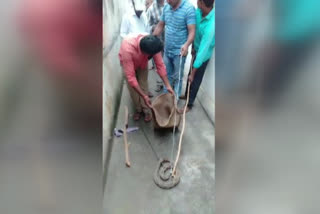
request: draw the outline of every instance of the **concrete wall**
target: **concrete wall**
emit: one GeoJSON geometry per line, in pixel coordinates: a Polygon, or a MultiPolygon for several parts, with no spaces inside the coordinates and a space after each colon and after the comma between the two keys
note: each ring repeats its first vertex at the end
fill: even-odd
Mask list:
{"type": "Polygon", "coordinates": [[[197,96],[200,101],[201,104],[205,110],[212,122],[214,123],[215,119],[215,55],[214,53],[210,60],[205,73],[202,84],[197,96]]]}
{"type": "Polygon", "coordinates": [[[108,0],[104,0],[103,15],[103,47],[103,91],[104,89],[103,98],[103,164],[106,160],[106,156],[108,152],[108,143],[111,138],[112,128],[115,121],[115,116],[117,112],[121,96],[121,92],[123,77],[118,58],[118,53],[120,46],[121,39],[119,34],[122,17],[128,7],[130,7],[129,1],[108,0]]]}

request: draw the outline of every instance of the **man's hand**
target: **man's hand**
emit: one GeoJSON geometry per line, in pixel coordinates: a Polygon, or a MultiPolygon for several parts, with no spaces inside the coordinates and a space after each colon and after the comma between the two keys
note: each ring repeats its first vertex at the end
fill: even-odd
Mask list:
{"type": "Polygon", "coordinates": [[[188,78],[189,83],[191,84],[192,83],[194,79],[194,75],[190,74],[188,78]]]}
{"type": "Polygon", "coordinates": [[[165,86],[166,86],[168,92],[174,95],[174,90],[173,90],[167,77],[168,76],[165,76],[161,77],[165,86]]]}
{"type": "Polygon", "coordinates": [[[168,92],[172,94],[172,95],[176,95],[174,93],[174,91],[170,85],[169,87],[167,87],[168,92]]]}
{"type": "Polygon", "coordinates": [[[195,74],[197,70],[196,68],[193,68],[191,73],[188,78],[189,83],[191,84],[193,82],[195,74]]]}
{"type": "Polygon", "coordinates": [[[157,36],[161,36],[159,35],[163,32],[165,24],[163,21],[160,21],[155,28],[152,34],[152,35],[157,36]]]}
{"type": "Polygon", "coordinates": [[[184,44],[181,49],[181,56],[187,56],[188,52],[188,47],[190,47],[186,44],[184,44]]]}
{"type": "Polygon", "coordinates": [[[196,53],[194,48],[193,47],[191,52],[193,59],[196,53]]]}
{"type": "Polygon", "coordinates": [[[150,108],[152,108],[151,102],[149,97],[147,96],[149,95],[144,95],[143,98],[146,105],[150,108]]]}

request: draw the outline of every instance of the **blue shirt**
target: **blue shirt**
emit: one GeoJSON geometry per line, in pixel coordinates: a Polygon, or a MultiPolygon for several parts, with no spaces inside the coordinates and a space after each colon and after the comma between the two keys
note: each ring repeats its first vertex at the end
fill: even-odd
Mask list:
{"type": "Polygon", "coordinates": [[[195,9],[193,5],[187,0],[182,0],[179,7],[175,11],[169,4],[165,4],[162,15],[160,19],[162,21],[165,23],[165,45],[164,49],[165,53],[169,56],[175,56],[180,54],[181,48],[187,40],[188,36],[188,25],[194,25],[196,22],[195,13],[195,9]]]}
{"type": "Polygon", "coordinates": [[[210,13],[203,18],[202,15],[202,11],[199,9],[197,9],[196,14],[196,33],[194,43],[194,48],[196,52],[196,59],[193,65],[193,67],[198,69],[203,63],[211,58],[215,44],[215,9],[213,8],[210,13]]]}

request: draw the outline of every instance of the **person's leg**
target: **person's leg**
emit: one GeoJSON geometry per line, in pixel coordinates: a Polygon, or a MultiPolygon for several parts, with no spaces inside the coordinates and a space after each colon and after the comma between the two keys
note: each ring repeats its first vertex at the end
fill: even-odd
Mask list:
{"type": "Polygon", "coordinates": [[[140,115],[142,112],[142,107],[140,103],[140,96],[128,83],[126,78],[127,86],[128,90],[131,98],[133,102],[135,109],[136,112],[135,113],[133,117],[134,120],[138,120],[140,119],[140,115]]]}
{"type": "Polygon", "coordinates": [[[205,73],[206,68],[209,61],[208,59],[207,61],[203,63],[201,67],[198,69],[196,73],[193,81],[190,86],[190,92],[188,106],[190,108],[192,108],[194,102],[201,84],[203,79],[203,77],[205,73]]]}
{"type": "MultiPolygon", "coordinates": [[[[165,53],[163,58],[164,62],[164,63],[166,67],[167,75],[170,85],[173,87],[173,68],[174,70],[173,64],[171,58],[169,58],[165,53]]],[[[164,84],[163,88],[163,92],[165,93],[168,93],[167,89],[164,84]]]]}
{"type": "MultiPolygon", "coordinates": [[[[140,86],[140,87],[145,94],[148,94],[148,68],[144,68],[146,69],[139,69],[137,70],[138,82],[140,86]]],[[[151,120],[152,119],[151,112],[151,111],[147,106],[141,96],[139,96],[140,105],[141,105],[143,113],[145,114],[145,121],[147,122],[151,120]]]]}
{"type": "Polygon", "coordinates": [[[182,88],[184,72],[184,66],[186,58],[187,57],[181,57],[178,55],[174,57],[174,63],[173,61],[174,66],[173,73],[174,71],[173,78],[173,85],[176,97],[177,97],[177,100],[180,97],[182,88]]]}
{"type": "MultiPolygon", "coordinates": [[[[189,82],[187,78],[187,82],[184,95],[181,96],[180,99],[186,99],[187,97],[188,90],[189,84],[189,82]]],[[[191,73],[192,69],[189,69],[188,75],[188,79],[191,73]]],[[[193,58],[192,62],[191,60],[191,65],[189,66],[192,66],[195,60],[195,58],[193,58]]]]}

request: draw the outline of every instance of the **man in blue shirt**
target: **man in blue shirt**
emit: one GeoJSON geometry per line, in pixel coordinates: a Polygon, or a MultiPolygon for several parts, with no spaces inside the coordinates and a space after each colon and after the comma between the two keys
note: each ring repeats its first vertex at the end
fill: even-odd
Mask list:
{"type": "MultiPolygon", "coordinates": [[[[188,82],[185,94],[186,95],[179,98],[184,99],[187,97],[188,84],[190,84],[190,94],[187,111],[189,111],[192,107],[201,84],[207,65],[212,55],[215,44],[215,9],[213,8],[214,0],[198,0],[197,2],[198,8],[196,12],[196,34],[195,39],[193,45],[193,49],[192,54],[194,59],[192,69],[189,73],[188,78],[188,82]]],[[[178,112],[182,112],[181,108],[178,112]]]]}
{"type": "MultiPolygon", "coordinates": [[[[164,58],[164,62],[166,66],[167,71],[169,80],[171,85],[174,89],[177,100],[181,93],[182,84],[184,71],[184,66],[186,57],[188,53],[188,48],[192,43],[194,39],[195,33],[195,25],[196,21],[195,16],[195,9],[193,5],[187,0],[168,0],[166,5],[164,6],[162,15],[153,35],[160,36],[163,31],[165,26],[165,39],[164,58]]],[[[164,92],[166,93],[168,89],[164,88],[164,92]]]]}

